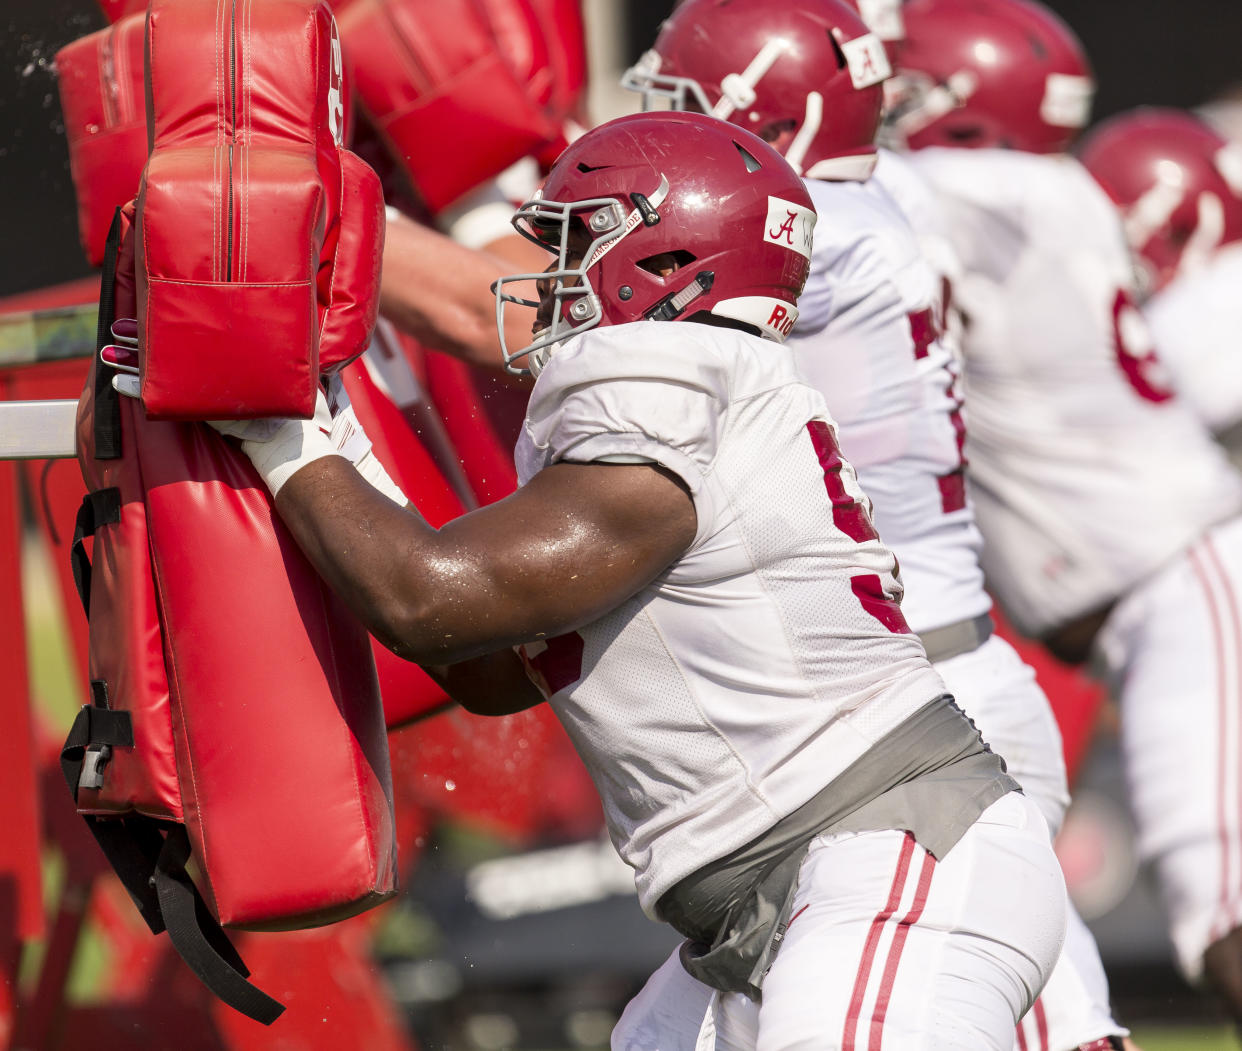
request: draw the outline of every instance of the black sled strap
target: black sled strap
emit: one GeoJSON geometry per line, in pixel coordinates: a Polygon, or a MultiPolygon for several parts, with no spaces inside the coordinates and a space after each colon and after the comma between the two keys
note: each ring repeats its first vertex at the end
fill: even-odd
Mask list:
{"type": "Polygon", "coordinates": [[[168,832],[158,858],[152,880],[158,896],[159,907],[172,943],[185,962],[207,987],[224,1002],[248,1017],[264,1024],[271,1024],[284,1012],[284,1006],[247,981],[249,972],[184,869],[191,850],[185,826],[175,825],[168,832]]]}
{"type": "Polygon", "coordinates": [[[75,520],[75,530],[70,553],[71,566],[76,589],[88,618],[90,613],[91,565],[87,555],[84,542],[87,537],[93,537],[99,526],[119,523],[121,515],[120,490],[116,488],[108,488],[89,493],[84,498],[75,520]]]}
{"type": "MultiPolygon", "coordinates": [[[[185,870],[192,850],[185,827],[132,813],[113,817],[83,815],[87,825],[153,934],[167,931],[176,951],[210,991],[231,1007],[262,1024],[272,1024],[286,1008],[245,979],[250,973],[185,870]]],[[[92,778],[102,779],[111,747],[133,747],[132,724],[128,713],[88,704],[80,709],[60,755],[62,771],[76,802],[80,787],[100,787],[92,778]]],[[[101,687],[98,694],[107,696],[102,683],[91,685],[101,687]]]]}
{"type": "MultiPolygon", "coordinates": [[[[102,818],[83,814],[88,827],[152,933],[157,934],[164,930],[157,897],[149,878],[164,841],[152,820],[135,815],[102,818]]],[[[99,788],[114,747],[133,747],[132,723],[128,712],[87,705],[79,710],[62,749],[60,759],[61,769],[75,802],[82,787],[99,788]]]]}

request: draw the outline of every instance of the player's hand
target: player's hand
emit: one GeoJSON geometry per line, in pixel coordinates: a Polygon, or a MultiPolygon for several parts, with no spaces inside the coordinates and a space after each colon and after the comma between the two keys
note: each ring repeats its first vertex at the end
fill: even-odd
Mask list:
{"type": "Polygon", "coordinates": [[[135,398],[140,397],[139,357],[136,319],[125,318],[114,322],[110,330],[114,343],[103,347],[100,352],[101,362],[116,372],[111,381],[114,389],[123,395],[135,398]]]}
{"type": "MultiPolygon", "coordinates": [[[[314,415],[309,419],[273,418],[206,422],[221,434],[237,439],[274,496],[288,479],[301,468],[325,455],[339,455],[349,460],[373,487],[403,507],[408,500],[373,453],[370,441],[357,418],[339,373],[333,375],[318,389],[314,415]]],[[[120,319],[110,329],[114,342],[99,351],[102,363],[115,371],[111,384],[120,394],[137,399],[140,395],[140,353],[135,319],[120,319]]]]}

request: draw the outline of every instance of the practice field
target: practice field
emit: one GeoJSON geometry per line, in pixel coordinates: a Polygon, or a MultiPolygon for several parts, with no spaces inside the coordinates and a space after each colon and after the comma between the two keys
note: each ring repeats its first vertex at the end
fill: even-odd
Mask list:
{"type": "Polygon", "coordinates": [[[1143,1051],[1240,1051],[1242,1044],[1227,1028],[1197,1028],[1137,1027],[1132,1035],[1143,1051]]]}

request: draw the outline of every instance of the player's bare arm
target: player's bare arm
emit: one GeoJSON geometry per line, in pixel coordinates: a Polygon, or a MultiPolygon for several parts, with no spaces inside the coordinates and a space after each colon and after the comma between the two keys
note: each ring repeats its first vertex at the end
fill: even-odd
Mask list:
{"type": "MultiPolygon", "coordinates": [[[[497,278],[514,272],[511,248],[502,253],[466,248],[440,233],[397,214],[387,221],[379,311],[391,322],[430,347],[444,351],[469,362],[499,369],[503,362],[497,336],[496,301],[489,287],[497,278]]],[[[512,346],[527,342],[534,312],[515,308],[506,315],[506,327],[512,346]]],[[[546,258],[534,257],[530,271],[536,272],[546,267],[546,258]]],[[[522,242],[515,234],[505,242],[522,242]]]]}
{"type": "MultiPolygon", "coordinates": [[[[299,470],[278,492],[277,509],[316,568],[348,602],[373,634],[399,655],[426,665],[450,665],[518,644],[561,634],[597,619],[651,582],[688,548],[698,521],[691,498],[679,480],[655,465],[558,463],[542,471],[513,495],[433,530],[415,514],[382,497],[341,457],[324,457],[299,470]]],[[[464,690],[470,681],[464,671],[457,676],[464,690]]]]}

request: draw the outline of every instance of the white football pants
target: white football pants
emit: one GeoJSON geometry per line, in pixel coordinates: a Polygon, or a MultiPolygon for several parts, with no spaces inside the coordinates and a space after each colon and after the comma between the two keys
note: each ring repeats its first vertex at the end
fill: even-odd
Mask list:
{"type": "Polygon", "coordinates": [[[939,862],[902,831],[830,834],[814,839],[800,871],[791,924],[764,983],[761,1004],[741,994],[719,994],[687,975],[675,951],[628,1006],[612,1035],[613,1051],[877,1051],[881,1047],[906,1051],[1011,1051],[1016,1021],[1028,1009],[1054,968],[1065,934],[1065,890],[1046,825],[1035,804],[1022,794],[1009,793],[990,807],[939,862]]]}
{"type": "Polygon", "coordinates": [[[1204,949],[1242,921],[1242,542],[1242,519],[1236,519],[1213,530],[1116,605],[1098,643],[1120,703],[1122,748],[1129,799],[1138,828],[1140,855],[1154,866],[1179,966],[1191,982],[1200,979],[1204,949]]]}

